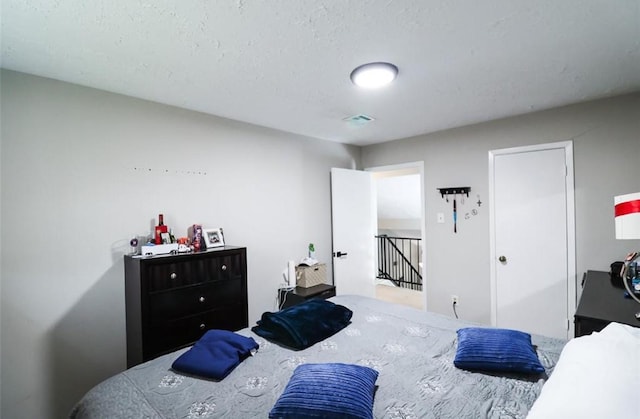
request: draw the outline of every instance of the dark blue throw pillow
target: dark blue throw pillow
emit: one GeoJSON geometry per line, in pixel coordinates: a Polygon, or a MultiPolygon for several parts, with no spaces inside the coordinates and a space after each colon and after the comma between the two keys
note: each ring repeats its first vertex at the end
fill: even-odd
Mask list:
{"type": "Polygon", "coordinates": [[[334,363],[324,364],[303,364],[297,367],[289,381],[284,391],[268,415],[270,419],[317,418],[335,418],[372,419],[375,384],[379,372],[368,367],[350,364],[334,363]]]}
{"type": "Polygon", "coordinates": [[[253,338],[244,336],[237,333],[225,330],[211,329],[206,332],[192,347],[177,358],[171,366],[174,370],[188,374],[219,380],[223,379],[238,365],[248,357],[254,351],[258,349],[259,345],[253,338]]]}
{"type": "Polygon", "coordinates": [[[539,360],[531,341],[531,336],[527,333],[515,330],[491,328],[472,328],[462,328],[457,331],[458,339],[458,345],[454,365],[459,368],[469,370],[476,370],[538,374],[545,371],[539,360]]]}

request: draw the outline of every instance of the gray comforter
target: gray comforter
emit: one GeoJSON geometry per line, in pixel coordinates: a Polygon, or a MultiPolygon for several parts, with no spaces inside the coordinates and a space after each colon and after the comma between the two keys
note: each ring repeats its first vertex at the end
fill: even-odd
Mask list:
{"type": "MultiPolygon", "coordinates": [[[[245,328],[237,333],[253,337],[260,345],[259,352],[244,361],[222,381],[216,382],[183,375],[172,370],[170,365],[185,349],[158,358],[125,371],[97,385],[80,400],[71,412],[71,418],[265,418],[286,385],[295,367],[303,363],[341,362],[369,366],[379,371],[373,414],[377,418],[524,418],[538,395],[546,377],[525,378],[513,376],[470,372],[455,368],[453,364],[456,348],[456,330],[471,324],[443,316],[357,296],[338,296],[330,300],[353,310],[352,323],[336,334],[304,350],[294,351],[269,342],[245,328]]],[[[565,342],[557,339],[533,336],[539,357],[549,376],[565,342]]]]}

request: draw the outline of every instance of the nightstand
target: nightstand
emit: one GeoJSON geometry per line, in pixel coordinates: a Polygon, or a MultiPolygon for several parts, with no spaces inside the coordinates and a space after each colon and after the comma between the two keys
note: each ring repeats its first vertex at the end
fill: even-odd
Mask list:
{"type": "Polygon", "coordinates": [[[635,318],[635,313],[640,310],[640,304],[630,298],[624,298],[625,290],[623,284],[615,285],[608,272],[598,271],[587,271],[581,297],[574,317],[575,327],[575,337],[590,334],[601,330],[610,323],[615,322],[640,327],[640,321],[635,318]]]}
{"type": "Polygon", "coordinates": [[[335,286],[326,284],[320,284],[308,288],[296,287],[292,290],[280,289],[279,292],[280,309],[286,308],[300,303],[307,300],[315,298],[325,299],[336,296],[336,291],[335,286]]]}

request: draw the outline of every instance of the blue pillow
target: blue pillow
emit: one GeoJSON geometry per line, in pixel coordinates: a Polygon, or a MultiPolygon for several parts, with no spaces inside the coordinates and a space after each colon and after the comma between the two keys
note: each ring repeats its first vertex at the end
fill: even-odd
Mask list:
{"type": "Polygon", "coordinates": [[[378,375],[377,371],[367,367],[352,364],[332,363],[323,364],[302,364],[296,368],[286,387],[269,414],[269,419],[308,418],[353,418],[372,419],[375,385],[378,375]]]}
{"type": "Polygon", "coordinates": [[[225,330],[211,329],[206,332],[192,347],[177,358],[172,364],[172,368],[183,373],[219,380],[223,379],[238,365],[248,357],[254,351],[258,349],[259,345],[253,338],[243,336],[237,333],[225,330]]]}
{"type": "Polygon", "coordinates": [[[531,342],[531,336],[524,332],[506,329],[486,328],[464,328],[457,331],[458,339],[458,345],[454,363],[456,367],[461,369],[538,374],[545,371],[531,342]]]}

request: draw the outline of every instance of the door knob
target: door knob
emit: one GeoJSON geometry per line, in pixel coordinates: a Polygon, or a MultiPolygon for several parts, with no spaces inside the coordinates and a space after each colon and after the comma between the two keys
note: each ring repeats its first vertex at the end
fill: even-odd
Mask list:
{"type": "Polygon", "coordinates": [[[499,259],[500,262],[505,263],[507,260],[508,259],[504,256],[500,256],[499,259]]]}
{"type": "Polygon", "coordinates": [[[339,258],[345,256],[346,258],[347,254],[348,253],[339,251],[334,253],[334,257],[338,257],[339,258]]]}

